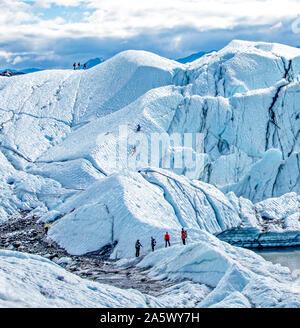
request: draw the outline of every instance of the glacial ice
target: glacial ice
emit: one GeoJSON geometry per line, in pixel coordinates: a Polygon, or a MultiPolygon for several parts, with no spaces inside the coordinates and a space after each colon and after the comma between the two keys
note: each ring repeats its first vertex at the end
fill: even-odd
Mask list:
{"type": "MultiPolygon", "coordinates": [[[[234,245],[248,247],[293,246],[300,244],[300,218],[299,99],[300,49],[277,44],[240,41],[232,42],[222,50],[204,56],[194,62],[183,65],[144,51],[126,51],[86,71],[52,70],[12,77],[0,77],[0,221],[19,216],[19,211],[30,211],[43,221],[52,223],[48,235],[71,254],[83,254],[101,249],[104,245],[117,243],[111,255],[112,259],[133,259],[135,239],[140,239],[143,245],[141,266],[151,264],[150,275],[172,279],[188,278],[203,287],[195,286],[195,292],[201,299],[194,303],[204,307],[255,306],[299,306],[299,286],[291,281],[287,270],[273,266],[252,253],[220,241],[213,236],[234,245]],[[185,149],[186,153],[195,155],[203,165],[203,170],[189,171],[187,160],[181,168],[152,166],[148,152],[148,166],[143,163],[136,170],[127,166],[142,157],[140,150],[117,163],[115,157],[117,145],[129,139],[129,146],[133,148],[135,139],[143,135],[149,141],[152,133],[169,134],[200,133],[204,135],[204,154],[200,156],[194,149],[185,149]],[[188,248],[179,247],[181,226],[188,230],[188,248]],[[167,230],[171,235],[171,249],[164,249],[163,235],[167,230]],[[153,255],[150,251],[150,235],[156,236],[158,250],[153,255]],[[127,126],[128,136],[123,135],[120,126],[127,126]],[[136,134],[137,124],[141,125],[141,135],[136,134]],[[177,258],[182,258],[185,262],[181,268],[177,258]]],[[[133,300],[130,292],[123,292],[120,305],[113,297],[102,306],[147,306],[145,296],[140,294],[133,300]]],[[[36,304],[33,291],[21,302],[12,289],[10,296],[2,305],[19,306],[32,306],[36,304]]],[[[171,145],[161,153],[161,163],[170,156],[171,162],[183,148],[171,145]]],[[[25,256],[28,261],[27,269],[38,272],[41,259],[15,254],[16,259],[25,256]]],[[[66,297],[63,302],[44,300],[40,303],[46,306],[79,306],[66,297]]],[[[92,306],[99,300],[80,289],[82,305],[92,306]]],[[[174,296],[174,304],[183,305],[182,294],[171,288],[168,292],[174,296]]],[[[151,306],[162,306],[169,304],[163,294],[160,299],[151,299],[151,306]]],[[[25,292],[29,285],[20,285],[21,276],[16,274],[16,287],[25,292]]],[[[0,252],[3,265],[10,266],[8,253],[0,252]]]]}

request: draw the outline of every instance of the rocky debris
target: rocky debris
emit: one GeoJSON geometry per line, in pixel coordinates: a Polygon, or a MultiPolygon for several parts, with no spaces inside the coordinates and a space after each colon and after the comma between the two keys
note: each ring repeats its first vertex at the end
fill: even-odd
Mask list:
{"type": "Polygon", "coordinates": [[[69,254],[57,244],[51,240],[44,232],[43,223],[39,223],[37,217],[29,215],[29,212],[24,212],[20,217],[6,221],[0,224],[0,248],[40,255],[54,262],[67,270],[81,277],[115,286],[123,289],[133,288],[145,293],[156,296],[160,295],[163,289],[173,285],[173,282],[153,280],[146,275],[143,269],[139,269],[134,266],[124,267],[117,266],[114,261],[108,259],[108,255],[112,249],[113,245],[105,247],[105,249],[79,256],[74,256],[69,254]]]}

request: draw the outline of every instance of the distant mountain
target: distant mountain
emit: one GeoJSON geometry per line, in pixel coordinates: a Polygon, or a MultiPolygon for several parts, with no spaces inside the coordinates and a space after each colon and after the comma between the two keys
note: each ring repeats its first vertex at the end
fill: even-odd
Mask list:
{"type": "MultiPolygon", "coordinates": [[[[17,69],[5,68],[7,69],[0,70],[0,76],[11,76],[25,74],[41,71],[45,70],[46,68],[45,69],[37,68],[27,68],[21,69],[15,70],[17,69]]],[[[93,67],[105,61],[103,58],[95,57],[97,58],[90,59],[85,63],[87,67],[86,68],[88,69],[93,67]]]]}
{"type": "Polygon", "coordinates": [[[3,76],[11,76],[24,74],[31,73],[39,71],[41,71],[44,69],[32,68],[25,68],[20,70],[10,69],[5,69],[0,71],[0,75],[3,76]]]}
{"type": "Polygon", "coordinates": [[[178,59],[176,61],[181,63],[183,64],[195,61],[196,60],[209,53],[213,52],[214,50],[207,52],[202,51],[197,53],[192,54],[186,57],[178,59]]]}
{"type": "Polygon", "coordinates": [[[17,75],[23,75],[24,73],[25,72],[20,72],[12,70],[5,70],[0,72],[0,76],[4,76],[9,77],[17,75]]]}
{"type": "Polygon", "coordinates": [[[103,58],[96,57],[98,58],[94,58],[89,60],[85,63],[87,67],[87,69],[91,68],[105,61],[104,60],[103,58]]]}

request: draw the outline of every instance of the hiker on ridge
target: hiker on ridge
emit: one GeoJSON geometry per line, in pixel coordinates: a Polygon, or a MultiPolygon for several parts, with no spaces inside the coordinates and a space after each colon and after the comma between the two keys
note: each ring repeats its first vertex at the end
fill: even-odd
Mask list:
{"type": "Polygon", "coordinates": [[[168,232],[167,231],[164,237],[165,242],[165,246],[166,248],[168,244],[170,247],[170,236],[168,232]]]}
{"type": "Polygon", "coordinates": [[[153,252],[155,247],[156,246],[156,242],[155,238],[151,237],[151,247],[153,252]]]}
{"type": "Polygon", "coordinates": [[[140,248],[143,247],[139,240],[138,239],[135,245],[136,251],[136,257],[139,257],[140,253],[140,248]]]}
{"type": "Polygon", "coordinates": [[[131,153],[131,156],[135,154],[137,149],[136,146],[134,146],[131,153]]]}
{"type": "Polygon", "coordinates": [[[186,245],[187,232],[183,229],[185,228],[182,228],[181,233],[181,237],[183,245],[186,245]]]}

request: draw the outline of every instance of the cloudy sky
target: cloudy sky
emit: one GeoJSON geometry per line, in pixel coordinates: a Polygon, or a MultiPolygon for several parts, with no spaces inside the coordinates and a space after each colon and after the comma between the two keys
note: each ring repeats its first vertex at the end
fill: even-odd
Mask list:
{"type": "Polygon", "coordinates": [[[75,60],[83,62],[91,58],[100,57],[107,58],[123,50],[130,49],[140,49],[147,50],[172,59],[183,57],[196,52],[220,49],[233,39],[279,42],[300,47],[300,0],[246,0],[242,1],[232,0],[77,0],[38,0],[34,1],[8,0],[0,0],[0,69],[9,68],[19,69],[32,67],[47,68],[69,68],[75,60]]]}

